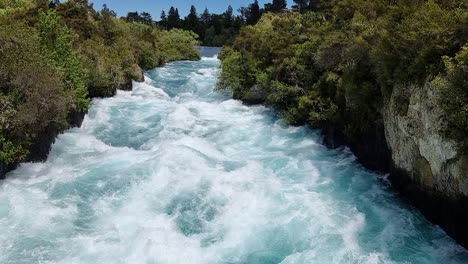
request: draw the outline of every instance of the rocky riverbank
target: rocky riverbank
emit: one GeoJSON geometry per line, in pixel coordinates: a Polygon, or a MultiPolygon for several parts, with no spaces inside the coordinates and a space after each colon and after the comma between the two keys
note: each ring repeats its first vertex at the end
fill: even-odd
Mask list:
{"type": "Polygon", "coordinates": [[[384,118],[385,136],[392,158],[391,179],[395,187],[411,200],[426,216],[429,220],[440,225],[453,237],[466,247],[468,246],[468,176],[466,170],[468,166],[468,159],[460,149],[460,143],[449,139],[445,135],[447,123],[437,98],[439,98],[438,90],[428,82],[425,86],[400,86],[394,87],[392,94],[383,108],[384,118]],[[408,98],[402,102],[399,98],[408,98]]]}
{"type": "Polygon", "coordinates": [[[385,173],[390,173],[390,179],[396,190],[400,192],[419,209],[430,221],[439,225],[451,236],[464,246],[468,248],[468,178],[466,172],[468,165],[468,158],[460,149],[460,143],[446,138],[445,132],[447,124],[444,117],[444,113],[437,100],[439,96],[438,91],[430,82],[423,86],[412,85],[394,87],[381,110],[383,116],[375,121],[371,129],[349,141],[343,135],[342,128],[348,124],[323,126],[324,143],[329,147],[334,148],[344,145],[348,145],[360,162],[367,168],[385,173]]]}
{"type": "Polygon", "coordinates": [[[432,221],[439,225],[464,246],[468,248],[467,215],[468,176],[466,172],[468,141],[468,93],[466,89],[468,72],[467,9],[456,1],[446,2],[391,3],[348,1],[337,1],[322,5],[314,12],[282,12],[278,14],[265,14],[255,26],[243,28],[233,44],[224,48],[220,56],[223,68],[218,85],[219,90],[233,93],[234,97],[248,103],[260,103],[275,109],[290,125],[305,125],[323,130],[325,144],[331,148],[347,145],[363,165],[372,170],[389,173],[395,189],[401,192],[432,221]]]}

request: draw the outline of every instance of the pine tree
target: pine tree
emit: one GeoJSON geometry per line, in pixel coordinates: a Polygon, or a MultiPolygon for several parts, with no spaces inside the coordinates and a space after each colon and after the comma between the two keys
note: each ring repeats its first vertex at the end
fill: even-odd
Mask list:
{"type": "Polygon", "coordinates": [[[294,6],[293,4],[293,8],[299,10],[300,12],[304,12],[310,10],[314,11],[318,11],[318,10],[320,6],[320,0],[293,0],[295,4],[294,6]]]}
{"type": "Polygon", "coordinates": [[[311,10],[315,12],[319,11],[320,5],[320,0],[309,0],[309,2],[308,9],[311,10]]]}
{"type": "Polygon", "coordinates": [[[273,0],[272,3],[265,4],[265,11],[268,12],[278,13],[283,11],[287,7],[287,3],[286,0],[273,0]]]}
{"type": "Polygon", "coordinates": [[[164,28],[167,28],[167,18],[166,14],[164,10],[162,10],[160,17],[159,25],[164,28]]]}
{"type": "Polygon", "coordinates": [[[115,21],[116,13],[112,10],[109,9],[106,4],[104,4],[102,9],[99,13],[100,15],[100,19],[98,23],[100,24],[102,29],[102,33],[104,40],[107,45],[112,45],[117,38],[119,33],[116,29],[116,25],[114,21],[115,21]]]}
{"type": "Polygon", "coordinates": [[[203,14],[201,16],[201,21],[206,25],[210,24],[211,16],[207,8],[205,8],[203,14]]]}
{"type": "Polygon", "coordinates": [[[129,22],[135,22],[140,23],[141,21],[141,19],[138,13],[138,12],[134,11],[136,12],[128,12],[126,17],[126,21],[129,22]]]}
{"type": "Polygon", "coordinates": [[[180,26],[180,18],[179,14],[178,9],[174,9],[174,8],[172,5],[171,7],[168,14],[167,23],[167,27],[168,29],[177,28],[180,26]]]}
{"type": "Polygon", "coordinates": [[[179,27],[177,28],[181,27],[181,19],[180,17],[178,8],[176,8],[175,11],[175,20],[174,18],[175,24],[176,26],[174,27],[179,27]]]}
{"type": "Polygon", "coordinates": [[[293,8],[298,10],[300,12],[304,12],[308,9],[309,3],[309,1],[307,0],[294,0],[292,1],[296,4],[292,6],[294,7],[293,8]]]}
{"type": "Polygon", "coordinates": [[[152,25],[153,19],[152,21],[152,17],[149,13],[145,12],[142,12],[140,15],[141,19],[141,23],[147,24],[148,25],[152,25]]]}
{"type": "Polygon", "coordinates": [[[248,25],[252,25],[256,24],[261,17],[261,11],[258,2],[258,0],[255,0],[254,3],[250,4],[248,8],[248,12],[246,20],[246,22],[248,25]]]}
{"type": "Polygon", "coordinates": [[[100,15],[109,15],[113,17],[116,17],[117,16],[116,12],[108,8],[109,7],[105,4],[104,4],[102,9],[100,13],[102,14],[100,15]]]}
{"type": "Polygon", "coordinates": [[[196,32],[199,24],[199,20],[196,9],[194,5],[192,5],[190,9],[190,13],[189,14],[185,19],[184,23],[185,25],[185,29],[190,30],[196,32]]]}
{"type": "Polygon", "coordinates": [[[54,8],[59,4],[60,4],[60,1],[58,0],[53,0],[49,2],[49,8],[53,9],[54,8]]]}
{"type": "Polygon", "coordinates": [[[224,26],[227,27],[231,27],[233,22],[233,9],[231,5],[229,5],[228,8],[223,15],[224,17],[224,26]]]}

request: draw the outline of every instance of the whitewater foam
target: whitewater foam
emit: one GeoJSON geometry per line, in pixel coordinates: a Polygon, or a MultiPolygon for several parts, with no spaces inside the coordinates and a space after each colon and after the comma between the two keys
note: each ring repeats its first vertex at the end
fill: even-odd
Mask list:
{"type": "Polygon", "coordinates": [[[147,73],[143,83],[133,83],[133,91],[118,91],[114,98],[95,99],[81,128],[74,128],[59,136],[46,163],[22,164],[20,168],[10,173],[0,187],[0,263],[306,263],[467,263],[468,254],[437,227],[432,225],[411,207],[399,200],[382,178],[363,169],[348,149],[328,150],[321,145],[319,133],[303,127],[288,127],[267,108],[259,106],[250,107],[212,91],[219,73],[219,61],[214,57],[195,62],[175,62],[147,73]]]}

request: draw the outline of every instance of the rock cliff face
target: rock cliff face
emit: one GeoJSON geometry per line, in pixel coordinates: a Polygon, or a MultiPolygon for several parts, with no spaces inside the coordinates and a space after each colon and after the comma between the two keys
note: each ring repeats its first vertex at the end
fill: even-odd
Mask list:
{"type": "Polygon", "coordinates": [[[458,150],[458,144],[444,136],[444,129],[446,125],[443,112],[437,103],[438,94],[436,89],[429,83],[422,87],[415,86],[395,87],[383,107],[383,115],[385,136],[392,158],[391,179],[397,189],[407,196],[426,216],[430,220],[444,228],[448,233],[466,247],[468,246],[468,157],[458,150]]]}
{"type": "Polygon", "coordinates": [[[444,131],[447,125],[443,110],[439,106],[438,101],[439,95],[436,89],[429,83],[422,87],[414,85],[394,87],[391,93],[385,98],[379,119],[374,121],[371,129],[351,140],[344,136],[342,127],[331,125],[323,128],[324,142],[327,146],[334,148],[347,144],[361,163],[368,168],[386,173],[390,172],[390,179],[395,189],[399,191],[419,209],[432,222],[439,225],[451,236],[468,249],[468,155],[460,151],[458,143],[446,137],[444,131]]]}

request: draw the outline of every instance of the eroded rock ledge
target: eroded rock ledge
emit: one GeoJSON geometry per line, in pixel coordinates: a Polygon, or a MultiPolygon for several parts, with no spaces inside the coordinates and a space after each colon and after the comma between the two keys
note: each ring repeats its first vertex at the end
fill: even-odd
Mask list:
{"type": "Polygon", "coordinates": [[[394,185],[414,203],[426,216],[430,220],[444,228],[448,233],[466,247],[468,247],[468,178],[467,174],[468,164],[468,157],[460,151],[457,142],[451,140],[444,136],[444,131],[446,124],[443,111],[437,103],[439,95],[437,89],[428,83],[422,87],[412,85],[395,87],[383,110],[385,137],[391,153],[392,161],[391,178],[394,185]]]}
{"type": "Polygon", "coordinates": [[[385,173],[390,173],[390,179],[395,189],[400,192],[425,215],[428,220],[440,226],[452,237],[464,247],[468,249],[468,156],[459,150],[460,144],[446,137],[444,131],[447,125],[445,116],[438,103],[439,93],[429,82],[422,87],[415,85],[398,86],[393,88],[391,94],[387,95],[381,110],[381,117],[375,121],[369,130],[359,135],[351,142],[342,134],[343,127],[331,126],[323,127],[324,143],[329,147],[334,148],[344,145],[348,145],[360,162],[367,168],[385,173]]]}

